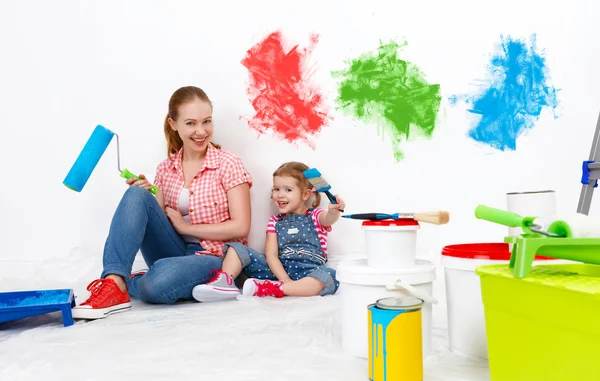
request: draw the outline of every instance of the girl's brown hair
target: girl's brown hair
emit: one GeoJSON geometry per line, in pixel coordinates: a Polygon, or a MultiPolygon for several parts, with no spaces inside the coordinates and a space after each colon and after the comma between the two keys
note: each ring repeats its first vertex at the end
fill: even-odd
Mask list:
{"type": "MultiPolygon", "coordinates": [[[[169,101],[168,108],[168,112],[165,118],[164,125],[164,132],[167,143],[167,150],[168,156],[177,152],[182,148],[183,143],[177,131],[173,130],[168,121],[170,117],[173,120],[177,120],[178,116],[178,110],[180,106],[186,103],[194,101],[196,99],[209,103],[212,109],[212,104],[206,93],[200,88],[193,86],[188,86],[186,87],[182,87],[174,92],[169,101]]],[[[220,150],[221,146],[211,141],[210,143],[216,148],[220,150]]]]}
{"type": "MultiPolygon", "coordinates": [[[[286,177],[292,177],[297,180],[302,192],[308,189],[313,189],[313,186],[302,173],[310,168],[308,166],[300,162],[286,162],[279,167],[273,174],[273,177],[277,176],[286,177]]],[[[312,207],[315,208],[319,206],[321,201],[321,197],[319,192],[314,192],[316,198],[315,199],[312,204],[312,207]]]]}

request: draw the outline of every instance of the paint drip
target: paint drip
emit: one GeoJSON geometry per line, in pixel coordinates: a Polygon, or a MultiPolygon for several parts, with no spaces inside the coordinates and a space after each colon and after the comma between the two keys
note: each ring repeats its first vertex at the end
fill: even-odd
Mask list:
{"type": "Polygon", "coordinates": [[[386,44],[381,43],[376,53],[368,52],[346,62],[348,67],[344,70],[333,72],[333,76],[342,78],[338,88],[337,106],[358,119],[377,125],[380,133],[382,126],[391,140],[395,160],[400,161],[405,157],[401,147],[402,142],[411,139],[414,132],[418,132],[429,139],[435,130],[441,101],[440,85],[428,83],[423,72],[414,64],[398,58],[398,51],[408,44],[392,41],[386,44]]]}
{"type": "Polygon", "coordinates": [[[421,309],[414,311],[381,309],[374,304],[368,306],[369,326],[369,379],[375,381],[387,381],[394,380],[419,381],[423,380],[423,367],[421,309]]]}
{"type": "Polygon", "coordinates": [[[314,149],[316,145],[315,140],[322,128],[326,126],[333,118],[328,115],[329,110],[325,102],[324,97],[317,86],[311,82],[313,68],[307,65],[309,58],[318,41],[318,35],[312,33],[308,48],[301,49],[296,45],[286,52],[283,45],[281,32],[274,32],[248,50],[241,63],[248,69],[250,80],[247,92],[256,114],[248,120],[249,126],[261,134],[269,132],[291,143],[304,142],[314,149]]]}
{"type": "Polygon", "coordinates": [[[489,66],[489,77],[478,93],[474,95],[453,95],[449,100],[451,105],[455,105],[459,101],[464,101],[470,105],[469,113],[480,115],[480,119],[474,127],[470,129],[468,136],[478,142],[483,143],[501,151],[510,150],[516,150],[516,142],[518,137],[528,130],[533,128],[544,108],[551,108],[556,119],[554,111],[558,106],[557,91],[550,82],[550,75],[543,52],[538,51],[536,45],[536,35],[532,34],[529,45],[524,41],[502,36],[497,52],[492,56],[489,66]]]}

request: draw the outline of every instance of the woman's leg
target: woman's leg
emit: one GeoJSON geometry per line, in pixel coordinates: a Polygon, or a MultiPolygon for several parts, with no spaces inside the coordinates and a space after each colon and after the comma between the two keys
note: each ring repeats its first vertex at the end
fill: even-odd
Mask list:
{"type": "Polygon", "coordinates": [[[102,278],[109,276],[115,280],[123,291],[126,287],[137,252],[141,249],[146,264],[150,267],[157,260],[165,257],[184,256],[186,252],[186,246],[182,238],[175,230],[153,195],[146,189],[139,187],[130,187],[125,193],[114,214],[104,249],[102,278]]]}
{"type": "Polygon", "coordinates": [[[142,253],[149,267],[161,257],[185,256],[185,244],[181,238],[174,229],[152,194],[143,188],[137,187],[130,187],[125,193],[118,206],[113,217],[104,249],[103,263],[104,267],[100,278],[87,285],[91,295],[87,300],[72,310],[74,318],[91,319],[103,318],[112,313],[121,312],[130,309],[130,299],[126,290],[130,279],[131,269],[138,250],[142,249],[142,253]]]}
{"type": "Polygon", "coordinates": [[[185,256],[161,258],[155,261],[146,274],[134,278],[130,285],[129,293],[136,298],[149,303],[164,304],[172,304],[180,300],[193,300],[192,291],[196,285],[205,283],[222,267],[223,258],[210,255],[198,255],[194,254],[201,247],[197,245],[189,245],[185,256]]]}

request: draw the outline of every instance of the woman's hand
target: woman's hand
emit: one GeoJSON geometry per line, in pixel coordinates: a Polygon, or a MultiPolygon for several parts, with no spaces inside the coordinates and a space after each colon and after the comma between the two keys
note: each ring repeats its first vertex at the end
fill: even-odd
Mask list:
{"type": "Polygon", "coordinates": [[[188,234],[187,229],[189,225],[183,218],[183,217],[179,211],[174,209],[170,207],[165,207],[165,211],[168,218],[175,229],[179,234],[188,234]]]}
{"type": "Polygon", "coordinates": [[[149,190],[151,189],[151,185],[150,183],[143,174],[140,174],[139,176],[141,180],[137,180],[136,178],[131,178],[126,180],[126,183],[130,186],[138,186],[146,189],[149,190]]]}

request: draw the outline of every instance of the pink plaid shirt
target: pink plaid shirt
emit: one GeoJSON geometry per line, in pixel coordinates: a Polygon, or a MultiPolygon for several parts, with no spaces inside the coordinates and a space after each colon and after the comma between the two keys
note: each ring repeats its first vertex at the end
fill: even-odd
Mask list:
{"type": "MultiPolygon", "coordinates": [[[[216,148],[209,144],[202,168],[192,180],[189,186],[189,215],[191,224],[207,224],[218,223],[230,220],[227,192],[235,186],[246,182],[252,187],[252,178],[244,166],[240,158],[231,153],[216,148]]],[[[180,150],[169,158],[160,163],[157,168],[154,184],[164,193],[165,206],[170,206],[177,210],[179,194],[184,184],[182,164],[183,151],[180,150]]],[[[223,257],[224,242],[220,241],[199,239],[199,244],[206,250],[196,252],[196,254],[208,254],[223,257]]],[[[247,245],[247,237],[229,240],[247,245]]]]}

